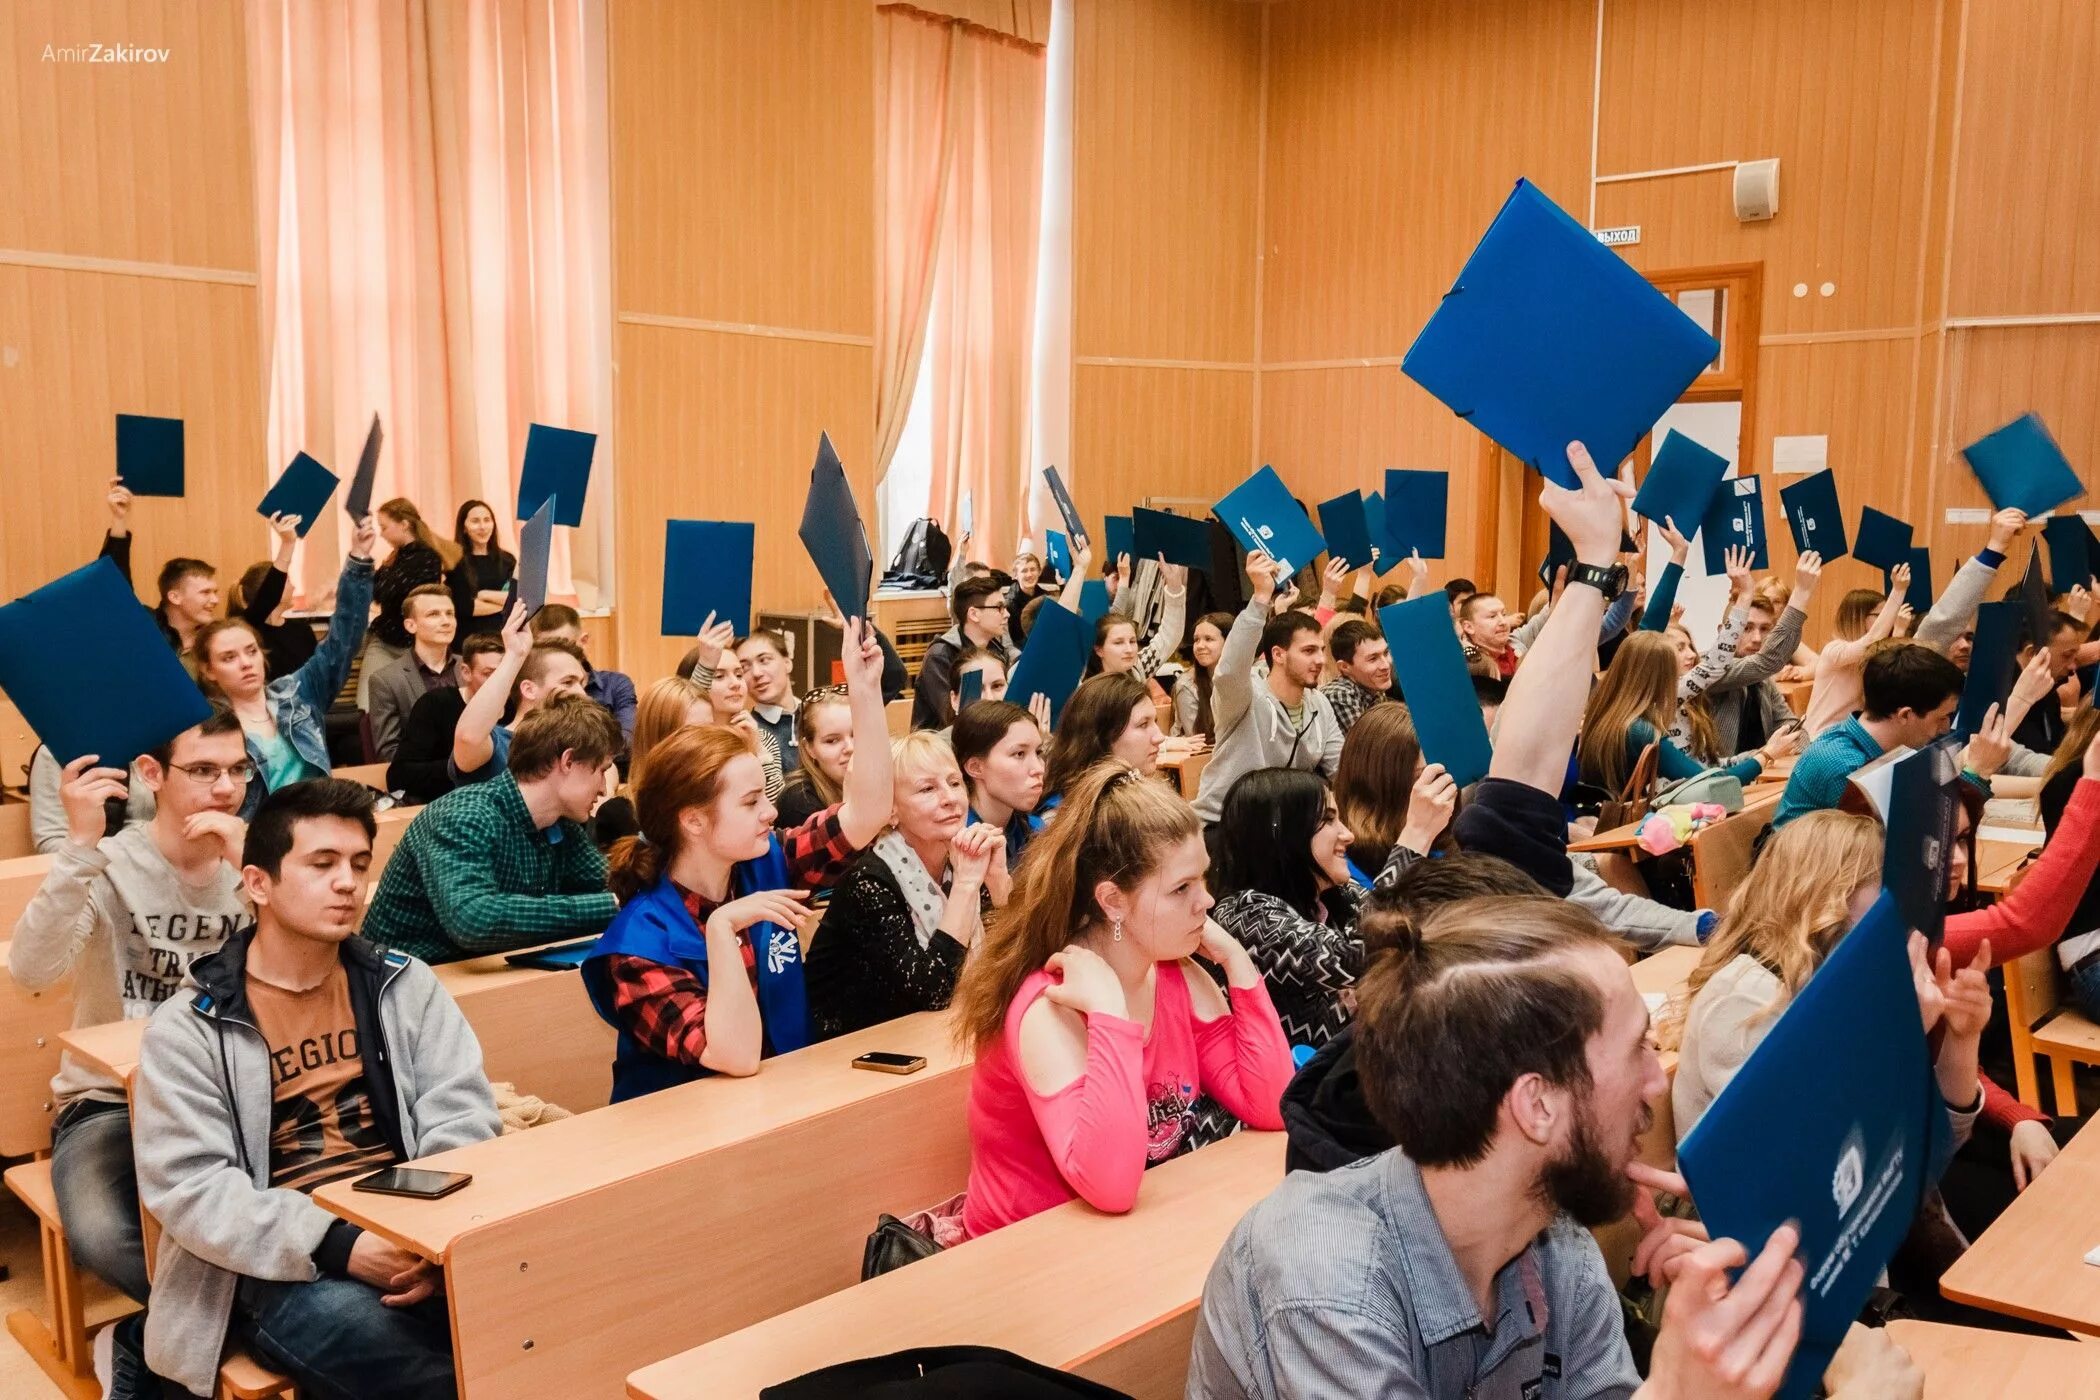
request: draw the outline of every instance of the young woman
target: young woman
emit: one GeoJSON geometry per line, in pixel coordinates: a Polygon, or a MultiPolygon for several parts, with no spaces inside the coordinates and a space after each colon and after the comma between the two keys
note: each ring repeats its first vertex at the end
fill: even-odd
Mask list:
{"type": "Polygon", "coordinates": [[[1000,700],[1005,697],[1009,678],[1008,667],[999,654],[966,642],[955,658],[953,669],[954,689],[950,693],[951,713],[958,713],[966,704],[986,700],[1000,700]],[[966,677],[973,674],[980,676],[978,682],[966,684],[966,677]],[[966,687],[972,692],[966,701],[965,696],[966,687]]]}
{"type": "Polygon", "coordinates": [[[348,557],[337,582],[335,607],[327,636],[309,659],[291,674],[269,680],[261,635],[251,623],[241,618],[220,619],[200,630],[193,644],[192,657],[201,683],[223,697],[241,721],[256,779],[249,782],[241,816],[246,821],[269,791],[332,773],[325,731],[325,715],[345,683],[364,636],[372,599],[375,528],[369,516],[354,532],[348,557]]]}
{"type": "Polygon", "coordinates": [[[454,541],[460,556],[445,580],[454,600],[460,638],[477,631],[492,630],[506,602],[506,589],[513,577],[517,560],[499,544],[496,516],[487,502],[470,498],[461,505],[456,517],[454,541]]]}
{"type": "Polygon", "coordinates": [[[972,1161],[963,1224],[976,1237],[1076,1197],[1113,1214],[1132,1209],[1145,1168],[1185,1150],[1198,1097],[1208,1096],[1252,1129],[1281,1129],[1280,1096],[1293,1071],[1290,1051],[1259,971],[1244,948],[1206,914],[1212,902],[1202,880],[1207,858],[1194,811],[1173,790],[1118,763],[1104,763],[1073,785],[1063,818],[1045,830],[1019,871],[1013,903],[966,963],[953,1000],[958,1033],[976,1052],[969,1108],[972,1161]],[[1189,960],[1199,952],[1225,971],[1226,992],[1189,960]]]}
{"type": "Polygon", "coordinates": [[[707,692],[714,722],[748,732],[752,735],[764,769],[767,799],[771,801],[779,796],[784,786],[782,762],[777,743],[757,722],[750,709],[748,684],[745,678],[745,664],[733,649],[723,648],[714,664],[707,692]]]}
{"type": "Polygon", "coordinates": [[[1130,617],[1111,612],[1098,619],[1085,675],[1130,673],[1149,682],[1163,661],[1174,655],[1182,643],[1186,601],[1186,567],[1160,564],[1165,600],[1157,630],[1151,640],[1140,647],[1138,623],[1130,617]]]}
{"type": "Polygon", "coordinates": [[[1840,600],[1833,625],[1834,639],[1823,647],[1816,663],[1812,690],[1803,715],[1802,732],[1809,741],[1848,718],[1863,705],[1863,672],[1868,651],[1874,644],[1891,636],[1908,586],[1909,565],[1898,565],[1891,573],[1887,597],[1869,589],[1853,589],[1840,600]]]}
{"type": "Polygon", "coordinates": [[[1441,766],[1426,765],[1408,707],[1393,704],[1373,706],[1347,731],[1335,778],[1334,795],[1339,817],[1352,836],[1346,859],[1359,871],[1374,878],[1387,867],[1397,846],[1421,856],[1456,848],[1447,833],[1453,803],[1441,799],[1434,784],[1426,791],[1422,785],[1426,774],[1443,775],[1441,766]]]}
{"type": "MultiPolygon", "coordinates": [[[[638,702],[634,733],[629,748],[629,790],[639,782],[646,758],[673,734],[687,727],[712,723],[712,710],[705,691],[692,681],[674,676],[656,682],[638,702]]],[[[615,795],[600,805],[590,824],[594,840],[603,849],[619,839],[635,835],[639,831],[631,795],[615,795]]]]}
{"type": "Polygon", "coordinates": [[[1147,685],[1131,673],[1095,677],[1082,683],[1067,702],[1057,725],[1046,780],[1045,810],[1054,808],[1071,786],[1093,765],[1110,757],[1148,777],[1156,773],[1165,736],[1159,731],[1156,708],[1147,685]]]}
{"type": "Polygon", "coordinates": [[[954,755],[967,783],[970,800],[969,821],[989,825],[1003,833],[1006,866],[1015,868],[1030,840],[1045,824],[1034,812],[1042,797],[1045,773],[1042,749],[1046,727],[1039,716],[1009,701],[982,701],[959,712],[950,737],[954,755]]]}
{"type": "Polygon", "coordinates": [[[289,605],[288,574],[298,542],[299,516],[273,515],[269,522],[278,542],[273,559],[255,563],[243,572],[229,599],[229,615],[249,619],[262,640],[270,679],[291,674],[312,657],[319,643],[311,626],[303,621],[287,623],[284,615],[289,605]]]}
{"type": "MultiPolygon", "coordinates": [[[[1676,649],[1666,635],[1642,630],[1625,638],[1590,698],[1584,713],[1576,755],[1576,777],[1615,795],[1623,787],[1649,743],[1661,743],[1659,774],[1663,781],[1677,781],[1707,770],[1667,736],[1678,717],[1680,667],[1676,649]]],[[[1766,764],[1794,746],[1793,730],[1771,738],[1763,749],[1744,756],[1721,769],[1748,785],[1766,764]]]]}
{"type": "MultiPolygon", "coordinates": [[[[377,514],[379,536],[391,549],[390,555],[374,576],[373,599],[380,609],[371,622],[365,660],[360,675],[358,702],[361,709],[369,708],[368,678],[410,649],[412,641],[402,620],[406,596],[420,585],[443,583],[448,565],[447,546],[438,540],[412,501],[396,497],[379,506],[377,514]]],[[[462,618],[461,636],[467,631],[462,618]]]]}
{"type": "Polygon", "coordinates": [[[1352,882],[1349,863],[1351,836],[1324,781],[1315,774],[1289,768],[1253,769],[1233,783],[1221,811],[1212,884],[1219,898],[1211,917],[1244,946],[1265,979],[1284,1031],[1292,1044],[1319,1047],[1347,1025],[1353,1013],[1352,987],[1363,969],[1363,946],[1355,930],[1363,890],[1352,882]]]}
{"type": "Polygon", "coordinates": [[[777,809],[776,825],[784,829],[800,826],[819,810],[840,803],[854,748],[851,707],[843,687],[823,687],[802,698],[795,717],[797,748],[801,761],[796,773],[787,779],[776,801],[777,809]]]}
{"type": "Polygon", "coordinates": [[[1214,732],[1211,705],[1212,675],[1234,619],[1232,613],[1214,612],[1199,618],[1191,634],[1189,648],[1192,663],[1177,680],[1173,689],[1173,735],[1210,739],[1214,732]]]}
{"type": "Polygon", "coordinates": [[[859,760],[849,774],[843,802],[781,836],[773,831],[774,816],[752,732],[712,724],[681,729],[653,750],[635,788],[640,835],[617,843],[609,860],[608,885],[622,907],[583,965],[584,984],[599,1014],[617,1030],[612,1099],[621,1101],[713,1073],[752,1075],[765,1056],[800,1048],[812,1039],[799,939],[813,921],[806,892],[833,884],[856,853],[879,835],[891,817],[892,785],[880,686],[881,652],[856,619],[847,621],[844,652],[859,760]]]}
{"type": "Polygon", "coordinates": [[[835,887],[808,953],[807,983],[816,1038],[826,1039],[913,1013],[947,1007],[967,952],[982,936],[982,904],[1004,907],[1011,887],[1001,831],[994,826],[970,822],[967,787],[948,744],[932,731],[919,731],[891,742],[894,825],[853,861],[835,887]]]}

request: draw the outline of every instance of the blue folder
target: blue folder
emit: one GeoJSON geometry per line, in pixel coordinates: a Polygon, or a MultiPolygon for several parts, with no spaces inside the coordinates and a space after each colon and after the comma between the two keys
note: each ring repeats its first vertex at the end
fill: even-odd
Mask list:
{"type": "Polygon", "coordinates": [[[1971,658],[1954,728],[1965,737],[1977,733],[1990,706],[2005,703],[2018,672],[2016,651],[2028,626],[2026,605],[2018,599],[1980,604],[1976,614],[1971,658]]]}
{"type": "Polygon", "coordinates": [[[300,452],[271,486],[257,507],[257,514],[267,518],[276,514],[300,517],[296,533],[302,540],[313,527],[339,483],[337,475],[306,453],[300,452]]]}
{"type": "Polygon", "coordinates": [[[691,637],[700,633],[711,613],[716,621],[731,623],[739,637],[748,631],[751,612],[755,533],[753,523],[673,519],[665,522],[664,570],[660,630],[662,636],[691,637]]]}
{"type": "Polygon", "coordinates": [[[528,620],[544,606],[547,597],[552,534],[556,504],[552,497],[545,499],[521,528],[514,597],[528,620]]]}
{"type": "Polygon", "coordinates": [[[1375,491],[1362,494],[1373,557],[1372,564],[1374,575],[1381,577],[1406,559],[1406,552],[1398,547],[1388,527],[1386,508],[1382,492],[1375,491]]]}
{"type": "Polygon", "coordinates": [[[1247,552],[1262,551],[1278,564],[1278,580],[1286,580],[1325,550],[1325,541],[1271,466],[1265,465],[1218,502],[1213,511],[1247,552]]]}
{"type": "Polygon", "coordinates": [[[182,497],[185,491],[185,444],[183,419],[119,413],[116,417],[116,473],[135,497],[182,497]]]}
{"type": "Polygon", "coordinates": [[[1319,503],[1318,508],[1320,525],[1330,557],[1345,561],[1352,569],[1368,566],[1373,562],[1373,547],[1363,494],[1351,491],[1319,503]]]}
{"type": "Polygon", "coordinates": [[[1547,552],[1536,573],[1540,583],[1550,589],[1553,585],[1555,575],[1560,568],[1574,564],[1577,557],[1571,542],[1558,525],[1549,522],[1549,536],[1547,552]]]}
{"type": "Polygon", "coordinates": [[[1134,526],[1131,516],[1108,515],[1104,517],[1103,538],[1111,563],[1126,555],[1133,556],[1133,566],[1147,556],[1137,555],[1134,550],[1134,526]]]}
{"type": "Polygon", "coordinates": [[[1387,469],[1384,482],[1384,532],[1392,541],[1402,559],[1415,550],[1425,559],[1441,559],[1447,556],[1447,537],[1449,474],[1443,471],[1387,469]]]}
{"type": "Polygon", "coordinates": [[[1044,468],[1044,474],[1054,501],[1066,525],[1069,539],[1083,546],[1090,540],[1077,508],[1055,465],[1044,468]]]}
{"type": "Polygon", "coordinates": [[[2043,532],[2050,558],[2052,586],[2057,593],[2066,593],[2100,573],[2100,560],[2096,560],[2096,554],[2100,554],[2100,542],[2082,517],[2074,513],[2054,515],[2046,521],[2043,532]]]}
{"type": "Polygon", "coordinates": [[[1053,599],[1040,608],[1010,675],[1006,699],[1025,708],[1037,693],[1049,700],[1053,726],[1070,696],[1080,683],[1091,647],[1092,625],[1053,599]]]}
{"type": "Polygon", "coordinates": [[[984,667],[975,666],[961,674],[956,684],[959,696],[959,708],[965,708],[983,698],[984,684],[984,667]]]}
{"type": "Polygon", "coordinates": [[[99,558],[0,608],[0,684],[31,729],[62,765],[86,754],[99,755],[99,765],[124,769],[137,757],[205,719],[211,708],[115,565],[99,558]]]}
{"type": "Polygon", "coordinates": [[[1139,558],[1163,557],[1167,563],[1202,570],[1210,570],[1212,563],[1210,528],[1207,521],[1137,506],[1132,512],[1133,554],[1139,558]]]}
{"type": "MultiPolygon", "coordinates": [[[[1931,552],[1927,546],[1912,545],[1907,552],[1907,561],[1911,571],[1905,594],[1905,603],[1912,608],[1920,622],[1930,610],[1935,598],[1931,552]]],[[[1885,573],[1884,584],[1885,590],[1892,580],[1885,573]]]]}
{"type": "Polygon", "coordinates": [[[1070,545],[1065,534],[1055,530],[1045,530],[1045,545],[1046,561],[1051,573],[1061,580],[1069,578],[1072,568],[1072,558],[1070,545]]]}
{"type": "Polygon", "coordinates": [[[536,970],[563,971],[579,969],[595,949],[598,939],[590,938],[562,944],[504,955],[507,964],[536,970]]]}
{"type": "Polygon", "coordinates": [[[826,434],[821,434],[798,535],[843,618],[866,618],[874,563],[864,524],[840,461],[826,434]]]}
{"type": "Polygon", "coordinates": [[[1913,529],[1909,523],[1869,506],[1863,506],[1853,544],[1852,555],[1863,563],[1885,572],[1908,560],[1913,538],[1913,529]]]}
{"type": "Polygon", "coordinates": [[[1923,933],[1936,948],[1944,933],[1949,858],[1953,850],[1959,810],[1963,738],[1950,733],[1898,761],[1892,768],[1885,820],[1885,847],[1882,881],[1908,928],[1923,933]]]}
{"type": "Polygon", "coordinates": [[[344,509],[353,522],[360,522],[372,512],[371,499],[374,491],[379,453],[384,439],[380,416],[375,412],[359,457],[359,461],[344,497],[344,509]]]}
{"type": "Polygon", "coordinates": [[[1105,579],[1091,578],[1082,583],[1079,601],[1080,615],[1090,628],[1103,616],[1109,612],[1113,602],[1105,579]]]}
{"type": "Polygon", "coordinates": [[[1473,683],[1452,623],[1448,599],[1440,590],[1426,596],[1378,609],[1378,622],[1391,648],[1396,680],[1407,700],[1426,762],[1442,764],[1461,788],[1486,777],[1493,751],[1473,683]]]}
{"type": "Polygon", "coordinates": [[[1657,524],[1671,519],[1679,532],[1688,536],[1700,527],[1727,471],[1728,460],[1679,432],[1671,430],[1666,433],[1632,502],[1633,512],[1657,524]]]}
{"type": "Polygon", "coordinates": [[[1827,469],[1780,488],[1781,501],[1797,553],[1816,552],[1826,564],[1849,553],[1834,475],[1827,469]]]}
{"type": "Polygon", "coordinates": [[[1753,475],[1726,479],[1720,485],[1699,526],[1707,574],[1718,576],[1726,571],[1725,551],[1730,545],[1745,548],[1751,552],[1751,569],[1761,571],[1770,568],[1768,532],[1764,518],[1761,478],[1753,475]]]}
{"type": "Polygon", "coordinates": [[[1804,1267],[1802,1339],[1779,1392],[1782,1397],[1810,1397],[1847,1329],[1871,1293],[1951,1151],[1951,1126],[1934,1081],[1907,958],[1908,928],[1887,894],[1843,937],[1681,1143],[1677,1157],[1702,1219],[1715,1238],[1735,1238],[1755,1257],[1774,1229],[1791,1220],[1799,1226],[1804,1267]]]}
{"type": "Polygon", "coordinates": [[[1524,179],[1520,180],[1405,357],[1402,368],[1409,377],[1531,467],[1564,486],[1575,485],[1565,454],[1570,441],[1582,441],[1607,476],[1720,352],[1720,345],[1622,259],[1524,179]]]}
{"type": "Polygon", "coordinates": [[[2017,508],[2036,517],[2085,493],[2083,485],[2038,415],[2029,413],[1961,450],[1996,509],[2017,508]]]}
{"type": "Polygon", "coordinates": [[[2025,641],[2036,646],[2047,646],[2053,634],[2055,613],[2043,574],[2039,551],[2032,551],[2015,594],[2008,596],[2017,597],[2024,607],[2025,641]]]}
{"type": "Polygon", "coordinates": [[[596,434],[535,423],[530,425],[520,479],[517,517],[528,520],[546,500],[556,501],[553,523],[571,527],[581,526],[596,440],[596,434]]]}

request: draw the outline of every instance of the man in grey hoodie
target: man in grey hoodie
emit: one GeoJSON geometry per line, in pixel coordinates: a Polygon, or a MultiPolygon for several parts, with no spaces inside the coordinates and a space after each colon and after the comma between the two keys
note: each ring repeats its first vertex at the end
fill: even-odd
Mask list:
{"type": "MultiPolygon", "coordinates": [[[[191,968],[189,980],[149,1023],[134,1085],[140,1198],[163,1227],[142,1351],[153,1372],[199,1396],[210,1396],[229,1331],[294,1378],[302,1395],[431,1400],[456,1394],[449,1330],[437,1266],[325,1211],[308,1194],[322,1184],[496,1136],[500,1127],[478,1045],[463,1016],[427,965],[355,938],[376,830],[370,791],[355,783],[323,778],[271,792],[252,818],[242,859],[241,884],[256,911],[255,923],[191,968]]],[[[153,1379],[140,1373],[136,1325],[118,1337],[115,1395],[153,1394],[153,1379]]]]}

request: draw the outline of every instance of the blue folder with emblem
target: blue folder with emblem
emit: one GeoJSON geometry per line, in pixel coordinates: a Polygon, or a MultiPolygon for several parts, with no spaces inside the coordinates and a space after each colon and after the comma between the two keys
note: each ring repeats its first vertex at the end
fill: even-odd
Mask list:
{"type": "Polygon", "coordinates": [[[1750,550],[1752,571],[1769,570],[1769,533],[1764,519],[1761,477],[1752,475],[1723,480],[1699,525],[1706,573],[1717,576],[1726,571],[1726,548],[1733,546],[1750,550]]]}
{"type": "Polygon", "coordinates": [[[1797,554],[1815,551],[1826,564],[1849,553],[1834,475],[1827,469],[1782,487],[1780,493],[1782,508],[1790,529],[1797,554]]]}
{"type": "Polygon", "coordinates": [[[1263,551],[1278,564],[1278,580],[1286,580],[1327,548],[1326,542],[1271,466],[1264,466],[1221,499],[1213,509],[1217,517],[1236,537],[1245,551],[1263,551]]]}

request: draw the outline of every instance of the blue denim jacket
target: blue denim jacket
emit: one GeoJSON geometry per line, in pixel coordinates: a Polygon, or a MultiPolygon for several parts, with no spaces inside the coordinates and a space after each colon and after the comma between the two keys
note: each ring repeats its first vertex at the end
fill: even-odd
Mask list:
{"type": "MultiPolygon", "coordinates": [[[[296,671],[266,684],[265,700],[280,733],[306,762],[325,774],[333,771],[327,749],[325,721],[329,708],[342,689],[364,641],[373,594],[374,568],[370,559],[348,557],[338,581],[335,606],[327,635],[311,658],[296,671]]],[[[257,769],[257,778],[249,783],[241,814],[244,821],[252,818],[265,793],[262,752],[254,736],[247,736],[248,756],[257,769]]]]}
{"type": "Polygon", "coordinates": [[[1375,1395],[1393,1400],[1624,1400],[1641,1383],[1623,1334],[1618,1300],[1595,1240],[1564,1215],[1496,1275],[1496,1319],[1489,1329],[1456,1263],[1413,1162],[1396,1148],[1328,1173],[1295,1172],[1239,1222],[1207,1278],[1185,1392],[1189,1400],[1307,1400],[1375,1395]]]}

